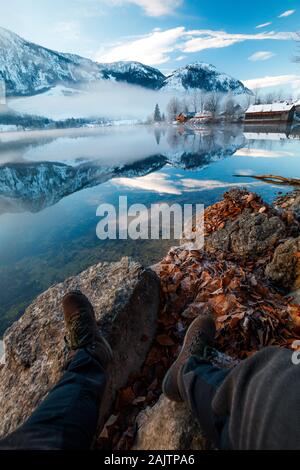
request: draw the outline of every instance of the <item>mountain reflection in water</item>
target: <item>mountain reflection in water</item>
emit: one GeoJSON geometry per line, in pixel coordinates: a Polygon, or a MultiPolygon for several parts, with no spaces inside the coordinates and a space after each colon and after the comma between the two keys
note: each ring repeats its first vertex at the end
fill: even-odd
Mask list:
{"type": "Polygon", "coordinates": [[[79,272],[94,263],[102,261],[115,261],[126,255],[132,256],[145,264],[157,262],[176,241],[172,240],[157,241],[145,240],[97,240],[96,227],[99,220],[96,216],[97,205],[104,202],[117,205],[119,195],[128,195],[128,204],[141,203],[149,206],[153,203],[202,203],[206,205],[216,202],[226,190],[237,185],[251,188],[262,195],[267,201],[271,201],[279,191],[283,192],[288,189],[253,181],[249,176],[256,174],[271,173],[284,176],[300,177],[300,150],[299,129],[260,129],[237,126],[223,127],[209,127],[196,130],[173,126],[160,127],[137,126],[131,127],[9,133],[0,133],[0,334],[19,316],[34,297],[51,285],[79,272]],[[243,176],[236,179],[236,173],[243,176]]]}
{"type": "Polygon", "coordinates": [[[21,135],[19,140],[3,142],[0,148],[0,180],[0,213],[25,211],[38,212],[71,194],[86,188],[102,184],[114,178],[143,176],[158,170],[167,164],[184,169],[199,169],[213,161],[231,156],[244,145],[245,139],[239,128],[222,131],[216,128],[196,132],[191,130],[187,132],[173,127],[165,128],[155,127],[152,136],[148,129],[141,126],[134,129],[134,136],[131,127],[125,135],[123,129],[119,135],[113,130],[109,137],[111,146],[107,150],[107,133],[82,135],[77,132],[60,138],[55,132],[53,137],[45,135],[39,139],[39,133],[32,133],[31,138],[21,135]]]}

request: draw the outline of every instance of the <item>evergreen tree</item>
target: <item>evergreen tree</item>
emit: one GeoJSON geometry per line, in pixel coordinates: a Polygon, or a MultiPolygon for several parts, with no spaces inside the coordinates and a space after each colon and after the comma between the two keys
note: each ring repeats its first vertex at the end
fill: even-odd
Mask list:
{"type": "Polygon", "coordinates": [[[154,122],[160,122],[162,121],[160,109],[158,104],[157,103],[155,108],[154,115],[154,122]]]}

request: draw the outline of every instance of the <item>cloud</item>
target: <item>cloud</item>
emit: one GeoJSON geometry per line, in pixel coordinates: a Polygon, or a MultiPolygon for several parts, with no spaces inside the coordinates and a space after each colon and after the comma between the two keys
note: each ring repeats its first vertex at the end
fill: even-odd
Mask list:
{"type": "Polygon", "coordinates": [[[110,0],[110,4],[114,5],[133,4],[139,6],[143,10],[145,14],[149,16],[156,17],[168,15],[173,14],[182,3],[182,0],[110,0]]]}
{"type": "Polygon", "coordinates": [[[248,169],[240,169],[235,171],[235,175],[242,176],[251,176],[255,174],[254,170],[248,169]]]}
{"type": "Polygon", "coordinates": [[[145,36],[131,42],[123,43],[112,48],[106,53],[97,55],[96,60],[103,62],[112,62],[122,60],[133,60],[149,64],[150,65],[158,65],[168,61],[170,57],[167,55],[178,48],[177,41],[181,39],[184,35],[185,31],[185,27],[179,27],[162,31],[156,30],[145,36]]]}
{"type": "Polygon", "coordinates": [[[216,188],[220,188],[232,186],[236,186],[236,184],[234,183],[225,182],[217,180],[199,180],[190,178],[186,178],[181,180],[181,184],[182,184],[186,191],[195,190],[199,191],[215,189],[216,188]]]}
{"type": "Polygon", "coordinates": [[[291,152],[283,151],[275,150],[277,151],[263,149],[247,148],[242,148],[235,152],[234,156],[246,157],[259,158],[278,158],[290,156],[295,156],[295,154],[291,152]]]}
{"type": "Polygon", "coordinates": [[[290,85],[294,87],[300,86],[300,75],[281,75],[277,76],[267,76],[259,78],[247,80],[243,80],[244,85],[250,89],[261,88],[266,88],[275,86],[290,85]]]}
{"type": "Polygon", "coordinates": [[[204,30],[187,30],[182,26],[166,30],[154,30],[149,34],[133,40],[107,46],[97,53],[95,59],[101,62],[112,62],[120,60],[134,60],[153,65],[158,65],[170,61],[170,54],[175,52],[188,53],[193,53],[208,49],[225,48],[237,43],[252,40],[258,41],[267,40],[290,40],[294,38],[295,33],[289,32],[266,32],[254,34],[240,34],[228,33],[224,31],[204,30]]]}
{"type": "Polygon", "coordinates": [[[132,178],[117,178],[113,180],[113,183],[124,186],[128,188],[140,189],[142,190],[155,192],[167,194],[180,195],[182,194],[182,191],[177,187],[175,183],[168,179],[168,175],[164,173],[153,173],[142,177],[132,178]]]}
{"type": "Polygon", "coordinates": [[[184,60],[186,56],[182,55],[182,56],[177,57],[176,56],[175,61],[180,61],[184,60]]]}
{"type": "Polygon", "coordinates": [[[273,23],[271,22],[265,22],[267,23],[260,24],[256,26],[256,29],[259,29],[264,28],[271,25],[273,23]]]}
{"type": "MultiPolygon", "coordinates": [[[[184,193],[217,189],[230,187],[243,186],[245,183],[232,183],[216,180],[198,180],[190,178],[183,178],[173,182],[168,175],[160,172],[161,173],[154,173],[142,177],[132,178],[118,178],[113,180],[113,183],[119,185],[131,188],[155,192],[162,194],[180,195],[184,193]]],[[[249,183],[255,185],[258,183],[249,183]]]]}
{"type": "Polygon", "coordinates": [[[297,11],[295,10],[287,10],[285,11],[277,17],[280,18],[288,17],[292,15],[297,11]]]}
{"type": "Polygon", "coordinates": [[[194,37],[186,42],[183,48],[182,47],[183,52],[198,52],[206,49],[217,48],[223,48],[239,43],[250,40],[255,40],[259,41],[264,40],[290,40],[294,37],[294,33],[288,32],[274,32],[274,31],[255,34],[237,34],[227,33],[224,31],[201,30],[195,31],[189,33],[193,36],[197,36],[199,37],[194,37]]]}
{"type": "Polygon", "coordinates": [[[249,59],[251,61],[264,61],[269,59],[275,56],[275,54],[269,51],[259,51],[250,56],[249,59]]]}

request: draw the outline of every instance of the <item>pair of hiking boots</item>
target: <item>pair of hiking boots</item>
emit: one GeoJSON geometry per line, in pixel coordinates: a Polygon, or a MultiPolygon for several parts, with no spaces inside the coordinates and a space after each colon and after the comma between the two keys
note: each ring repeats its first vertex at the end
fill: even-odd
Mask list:
{"type": "MultiPolygon", "coordinates": [[[[101,366],[106,370],[112,361],[113,355],[111,348],[103,336],[99,331],[97,324],[93,307],[85,295],[78,291],[73,291],[64,296],[63,301],[63,307],[65,322],[67,333],[66,340],[71,350],[85,349],[100,362],[101,366]]],[[[180,376],[182,368],[191,355],[197,355],[203,357],[207,348],[212,346],[216,331],[214,322],[211,316],[207,315],[200,315],[191,324],[185,336],[184,342],[178,357],[166,374],[163,383],[163,392],[170,400],[179,402],[183,400],[180,388],[180,376]]]]}

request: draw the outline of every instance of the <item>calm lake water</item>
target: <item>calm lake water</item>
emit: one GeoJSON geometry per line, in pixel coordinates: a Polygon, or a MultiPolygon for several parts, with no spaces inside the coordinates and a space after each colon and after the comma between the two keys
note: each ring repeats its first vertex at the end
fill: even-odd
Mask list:
{"type": "Polygon", "coordinates": [[[286,192],[287,188],[261,183],[252,179],[251,174],[271,173],[276,175],[300,177],[300,130],[269,132],[263,130],[244,130],[240,127],[220,128],[208,128],[195,131],[177,127],[156,128],[143,126],[59,131],[44,131],[0,134],[0,335],[23,311],[35,296],[53,284],[77,273],[96,262],[118,260],[125,255],[133,256],[148,265],[158,261],[175,241],[100,241],[96,236],[96,227],[99,219],[96,215],[97,206],[103,202],[117,204],[120,195],[127,195],[129,204],[142,203],[148,206],[155,202],[180,203],[202,203],[208,205],[221,199],[223,192],[234,186],[250,187],[270,202],[280,192],[286,192]]]}

